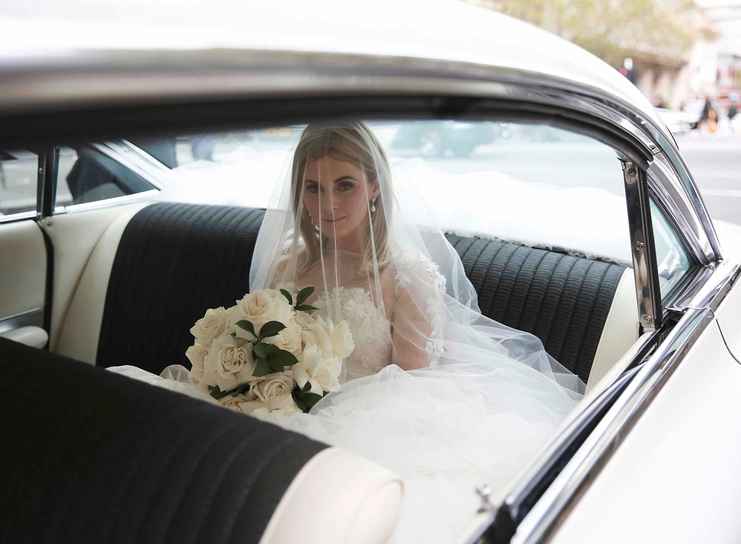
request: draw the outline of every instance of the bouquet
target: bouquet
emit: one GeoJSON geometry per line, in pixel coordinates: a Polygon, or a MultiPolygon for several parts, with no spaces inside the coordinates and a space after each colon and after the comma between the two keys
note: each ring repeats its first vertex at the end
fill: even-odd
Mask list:
{"type": "Polygon", "coordinates": [[[248,414],[308,412],[315,403],[328,393],[337,389],[343,360],[353,352],[354,343],[346,321],[335,323],[312,313],[318,308],[305,303],[315,289],[307,286],[296,293],[285,289],[265,289],[248,293],[233,306],[208,309],[190,330],[196,341],[185,353],[191,364],[191,380],[224,406],[248,414]]]}

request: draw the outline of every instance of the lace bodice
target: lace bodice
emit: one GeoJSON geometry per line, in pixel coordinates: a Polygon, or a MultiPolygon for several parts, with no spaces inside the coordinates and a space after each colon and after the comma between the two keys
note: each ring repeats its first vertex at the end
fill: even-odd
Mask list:
{"type": "Polygon", "coordinates": [[[367,290],[359,287],[337,287],[320,295],[314,303],[319,309],[319,314],[326,318],[335,319],[340,315],[348,324],[356,347],[345,363],[345,370],[342,382],[376,373],[391,361],[392,348],[391,325],[383,311],[373,303],[367,290]]]}

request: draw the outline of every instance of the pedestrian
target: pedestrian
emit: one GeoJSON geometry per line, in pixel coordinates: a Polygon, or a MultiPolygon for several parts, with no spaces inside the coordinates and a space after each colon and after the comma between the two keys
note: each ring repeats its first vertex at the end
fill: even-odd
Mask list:
{"type": "Polygon", "coordinates": [[[727,112],[727,116],[729,123],[729,128],[731,133],[734,133],[734,125],[733,121],[736,116],[738,112],[737,110],[737,106],[735,102],[731,102],[727,112]]]}

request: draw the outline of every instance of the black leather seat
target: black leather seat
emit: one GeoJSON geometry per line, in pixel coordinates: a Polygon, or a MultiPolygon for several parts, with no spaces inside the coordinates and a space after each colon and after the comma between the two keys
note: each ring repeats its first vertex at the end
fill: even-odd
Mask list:
{"type": "MultiPolygon", "coordinates": [[[[245,208],[167,203],[159,203],[144,208],[129,222],[120,241],[109,282],[101,330],[97,361],[102,365],[132,363],[157,373],[168,364],[184,361],[183,353],[192,340],[188,330],[207,308],[219,305],[229,306],[247,291],[251,258],[264,211],[245,208]]],[[[463,237],[450,234],[448,238],[461,256],[467,274],[478,292],[480,308],[484,314],[509,326],[529,332],[539,337],[550,354],[586,381],[617,286],[625,267],[592,259],[490,239],[463,237]]]]}
{"type": "Polygon", "coordinates": [[[625,270],[625,266],[512,243],[500,240],[447,235],[449,240],[461,257],[466,273],[478,293],[479,305],[483,314],[508,326],[531,333],[540,338],[549,354],[580,377],[586,382],[618,284],[625,270]]]}
{"type": "Polygon", "coordinates": [[[257,543],[284,493],[306,462],[327,446],[269,424],[59,356],[0,338],[0,383],[3,402],[0,419],[4,437],[0,457],[4,477],[0,491],[0,543],[31,542],[159,543],[164,542],[257,543]]]}

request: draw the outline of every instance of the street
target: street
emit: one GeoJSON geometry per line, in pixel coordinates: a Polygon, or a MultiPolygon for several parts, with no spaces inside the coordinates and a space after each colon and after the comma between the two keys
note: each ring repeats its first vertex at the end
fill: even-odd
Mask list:
{"type": "Polygon", "coordinates": [[[731,135],[719,135],[691,133],[676,139],[681,151],[699,187],[705,202],[713,218],[741,224],[741,134],[731,135]]]}

